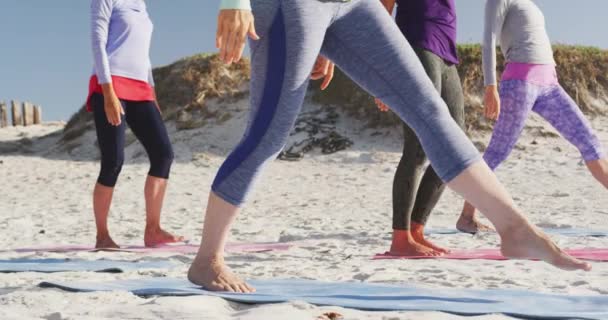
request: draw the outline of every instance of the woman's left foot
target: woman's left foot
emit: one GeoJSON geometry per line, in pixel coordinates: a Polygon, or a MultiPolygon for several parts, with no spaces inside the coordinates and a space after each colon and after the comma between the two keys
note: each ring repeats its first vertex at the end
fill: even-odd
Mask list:
{"type": "Polygon", "coordinates": [[[471,234],[475,234],[479,232],[493,232],[495,231],[492,227],[482,223],[474,216],[470,217],[468,216],[461,215],[458,220],[456,226],[457,229],[462,232],[471,234]]]}
{"type": "Polygon", "coordinates": [[[165,244],[172,243],[181,242],[186,239],[182,236],[175,236],[164,230],[159,227],[158,228],[150,229],[146,228],[144,238],[144,242],[146,247],[153,247],[165,244]]]}
{"type": "Polygon", "coordinates": [[[445,254],[450,253],[450,250],[447,249],[436,245],[433,243],[427,240],[424,235],[424,225],[413,222],[411,222],[411,232],[412,236],[416,242],[428,247],[434,250],[445,254]]]}

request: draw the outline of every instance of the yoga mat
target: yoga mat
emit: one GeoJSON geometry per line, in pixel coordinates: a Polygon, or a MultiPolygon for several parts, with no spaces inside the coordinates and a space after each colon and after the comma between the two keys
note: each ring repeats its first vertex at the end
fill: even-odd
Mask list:
{"type": "MultiPolygon", "coordinates": [[[[542,230],[549,234],[566,236],[575,237],[608,237],[608,231],[596,230],[590,230],[579,228],[542,228],[542,230]]],[[[430,228],[425,230],[425,234],[441,234],[446,235],[463,233],[456,229],[446,228],[430,228]]]]}
{"type": "MultiPolygon", "coordinates": [[[[22,248],[0,251],[1,252],[17,252],[21,253],[38,252],[58,252],[62,253],[69,252],[78,252],[115,251],[120,252],[143,253],[168,252],[179,253],[197,253],[199,246],[198,244],[169,244],[155,247],[135,246],[137,245],[124,246],[118,249],[97,249],[92,246],[86,245],[70,245],[46,246],[22,248]]],[[[233,243],[226,246],[227,252],[252,252],[281,251],[288,250],[294,244],[286,243],[233,243]]]]}
{"type": "Polygon", "coordinates": [[[582,296],[541,294],[528,291],[504,290],[436,289],[349,282],[326,282],[302,280],[263,280],[250,282],[257,290],[254,294],[217,293],[205,291],[184,279],[160,278],[105,282],[44,282],[38,285],[44,288],[55,288],[75,292],[116,291],[128,291],[141,296],[179,296],[202,295],[217,296],[232,301],[251,304],[276,303],[296,300],[324,306],[337,306],[365,310],[388,311],[434,311],[451,313],[461,315],[479,315],[500,313],[512,316],[534,319],[608,319],[608,296],[582,296]]]}
{"type": "MultiPolygon", "coordinates": [[[[477,249],[473,250],[453,250],[451,253],[440,256],[394,256],[387,253],[377,254],[373,257],[374,260],[385,259],[442,259],[465,260],[470,260],[474,259],[481,260],[509,260],[501,254],[499,249],[477,249]]],[[[602,249],[587,248],[583,249],[577,249],[563,250],[572,256],[582,260],[597,261],[608,261],[608,249],[602,249]]]]}
{"type": "Polygon", "coordinates": [[[0,273],[33,272],[41,272],[45,273],[60,272],[73,272],[87,271],[98,272],[117,273],[134,270],[145,269],[166,269],[175,266],[175,263],[164,261],[137,262],[104,260],[97,260],[93,261],[83,260],[57,259],[25,259],[0,260],[0,273]]]}

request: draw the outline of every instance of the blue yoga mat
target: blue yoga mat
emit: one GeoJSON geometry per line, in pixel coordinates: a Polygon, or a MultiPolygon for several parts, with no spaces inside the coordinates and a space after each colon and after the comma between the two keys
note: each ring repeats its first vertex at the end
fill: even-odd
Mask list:
{"type": "MultiPolygon", "coordinates": [[[[577,237],[608,237],[608,231],[594,230],[590,230],[579,228],[542,228],[542,230],[549,234],[566,236],[577,237]]],[[[454,234],[463,233],[456,229],[446,228],[430,228],[424,231],[427,234],[443,234],[445,235],[450,234],[454,234]]]]}
{"type": "Polygon", "coordinates": [[[160,269],[169,268],[175,266],[173,262],[163,261],[137,262],[106,260],[97,260],[93,261],[83,260],[57,259],[26,259],[0,260],[0,273],[29,272],[38,272],[49,273],[56,272],[87,271],[117,273],[128,271],[142,269],[160,269]]]}
{"type": "Polygon", "coordinates": [[[336,306],[365,310],[388,311],[437,311],[463,315],[479,315],[499,313],[519,317],[535,319],[608,319],[608,296],[578,296],[541,294],[527,291],[501,290],[434,289],[348,282],[326,282],[302,280],[270,280],[249,282],[258,289],[254,294],[216,293],[203,290],[184,279],[159,278],[128,280],[109,282],[43,282],[38,286],[48,288],[56,288],[76,292],[111,291],[128,291],[141,296],[178,296],[201,295],[218,296],[231,301],[254,304],[283,302],[297,300],[317,305],[336,306]]]}

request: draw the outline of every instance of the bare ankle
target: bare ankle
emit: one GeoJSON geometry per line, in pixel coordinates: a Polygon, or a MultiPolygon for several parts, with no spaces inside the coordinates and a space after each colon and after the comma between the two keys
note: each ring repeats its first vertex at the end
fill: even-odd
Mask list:
{"type": "Polygon", "coordinates": [[[156,233],[161,231],[162,229],[159,223],[146,223],[145,230],[146,233],[156,233]]]}
{"type": "Polygon", "coordinates": [[[96,236],[96,240],[99,241],[101,241],[106,240],[111,238],[109,231],[105,230],[107,231],[101,231],[103,232],[98,231],[96,236]]]}

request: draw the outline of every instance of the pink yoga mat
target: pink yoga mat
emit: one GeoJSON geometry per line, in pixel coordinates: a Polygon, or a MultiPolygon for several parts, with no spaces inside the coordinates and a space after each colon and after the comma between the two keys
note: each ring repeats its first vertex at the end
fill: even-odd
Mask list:
{"type": "MultiPolygon", "coordinates": [[[[378,254],[373,257],[374,260],[385,259],[443,259],[466,260],[476,259],[485,260],[509,260],[501,254],[499,249],[477,249],[473,250],[455,250],[448,254],[441,256],[432,257],[424,256],[394,256],[387,253],[382,254],[378,254]]],[[[586,248],[582,249],[576,249],[564,250],[569,254],[581,260],[598,261],[608,261],[608,249],[586,248]]]]}
{"type": "MultiPolygon", "coordinates": [[[[188,244],[168,244],[160,246],[154,247],[135,246],[137,245],[124,246],[118,249],[106,249],[100,250],[91,246],[83,245],[44,246],[27,248],[21,248],[9,250],[5,250],[4,253],[9,251],[22,253],[33,252],[80,252],[84,251],[88,252],[105,251],[127,252],[138,253],[168,252],[183,253],[196,253],[200,245],[188,244]]],[[[287,243],[231,243],[226,246],[227,252],[254,252],[277,251],[282,251],[287,250],[294,245],[287,243]]]]}

